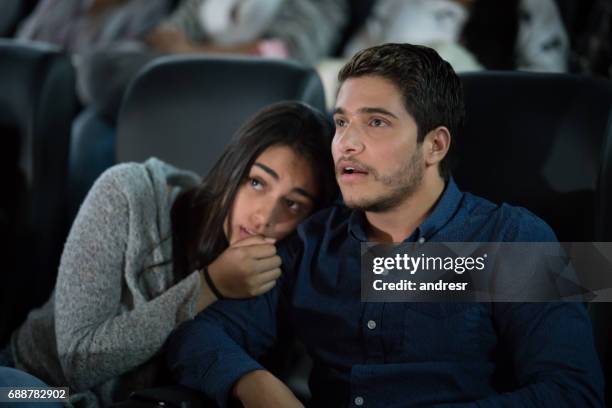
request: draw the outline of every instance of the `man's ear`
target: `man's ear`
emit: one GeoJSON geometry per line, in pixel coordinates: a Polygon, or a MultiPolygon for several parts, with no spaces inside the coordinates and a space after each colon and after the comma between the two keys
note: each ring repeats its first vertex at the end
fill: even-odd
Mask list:
{"type": "Polygon", "coordinates": [[[451,136],[448,128],[441,126],[430,131],[425,137],[423,143],[423,153],[426,165],[435,165],[441,162],[447,154],[451,143],[451,136]]]}

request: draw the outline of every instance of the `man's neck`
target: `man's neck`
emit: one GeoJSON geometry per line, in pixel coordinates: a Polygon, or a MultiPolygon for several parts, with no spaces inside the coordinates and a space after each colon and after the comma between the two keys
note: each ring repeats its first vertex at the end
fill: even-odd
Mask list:
{"type": "Polygon", "coordinates": [[[386,212],[364,212],[368,223],[368,240],[376,242],[394,242],[398,243],[403,241],[413,233],[431,212],[444,191],[445,183],[443,179],[437,176],[429,178],[425,177],[420,187],[408,198],[398,206],[386,212]]]}

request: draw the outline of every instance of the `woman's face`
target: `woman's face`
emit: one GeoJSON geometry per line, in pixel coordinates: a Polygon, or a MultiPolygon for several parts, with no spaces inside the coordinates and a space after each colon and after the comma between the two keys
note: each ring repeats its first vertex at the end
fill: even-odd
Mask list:
{"type": "Polygon", "coordinates": [[[224,223],[224,232],[230,245],[254,235],[261,235],[272,238],[281,239],[290,234],[304,218],[310,214],[314,206],[314,200],[318,192],[318,187],[310,164],[287,146],[273,146],[266,149],[255,161],[250,169],[246,179],[239,188],[235,197],[230,213],[224,223]]]}

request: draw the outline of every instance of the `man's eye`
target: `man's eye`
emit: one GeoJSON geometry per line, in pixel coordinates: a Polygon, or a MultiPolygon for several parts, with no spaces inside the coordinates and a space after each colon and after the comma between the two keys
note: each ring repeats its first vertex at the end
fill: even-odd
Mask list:
{"type": "Polygon", "coordinates": [[[344,127],[346,125],[346,121],[343,119],[336,119],[334,120],[336,127],[344,127]]]}
{"type": "Polygon", "coordinates": [[[380,119],[372,119],[370,122],[371,125],[375,127],[382,127],[387,126],[387,123],[380,119]]]}

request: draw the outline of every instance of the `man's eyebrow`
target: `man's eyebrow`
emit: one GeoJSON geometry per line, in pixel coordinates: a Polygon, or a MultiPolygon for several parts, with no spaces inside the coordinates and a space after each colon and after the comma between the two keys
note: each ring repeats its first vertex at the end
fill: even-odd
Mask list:
{"type": "MultiPolygon", "coordinates": [[[[389,111],[383,108],[377,107],[365,107],[358,109],[359,114],[360,113],[376,113],[381,114],[392,117],[396,119],[400,119],[396,115],[389,111]]],[[[333,114],[345,114],[345,111],[340,107],[338,107],[334,109],[333,114]]]]}
{"type": "Polygon", "coordinates": [[[396,119],[399,119],[396,115],[389,111],[383,108],[377,107],[365,107],[359,109],[359,112],[366,113],[377,113],[392,117],[396,119]]]}
{"type": "MultiPolygon", "coordinates": [[[[253,165],[260,168],[267,173],[276,180],[280,179],[279,175],[272,169],[269,167],[261,163],[257,162],[253,165]]],[[[301,195],[310,200],[314,203],[316,200],[314,196],[310,193],[302,188],[297,187],[292,190],[296,193],[301,195]]]]}

